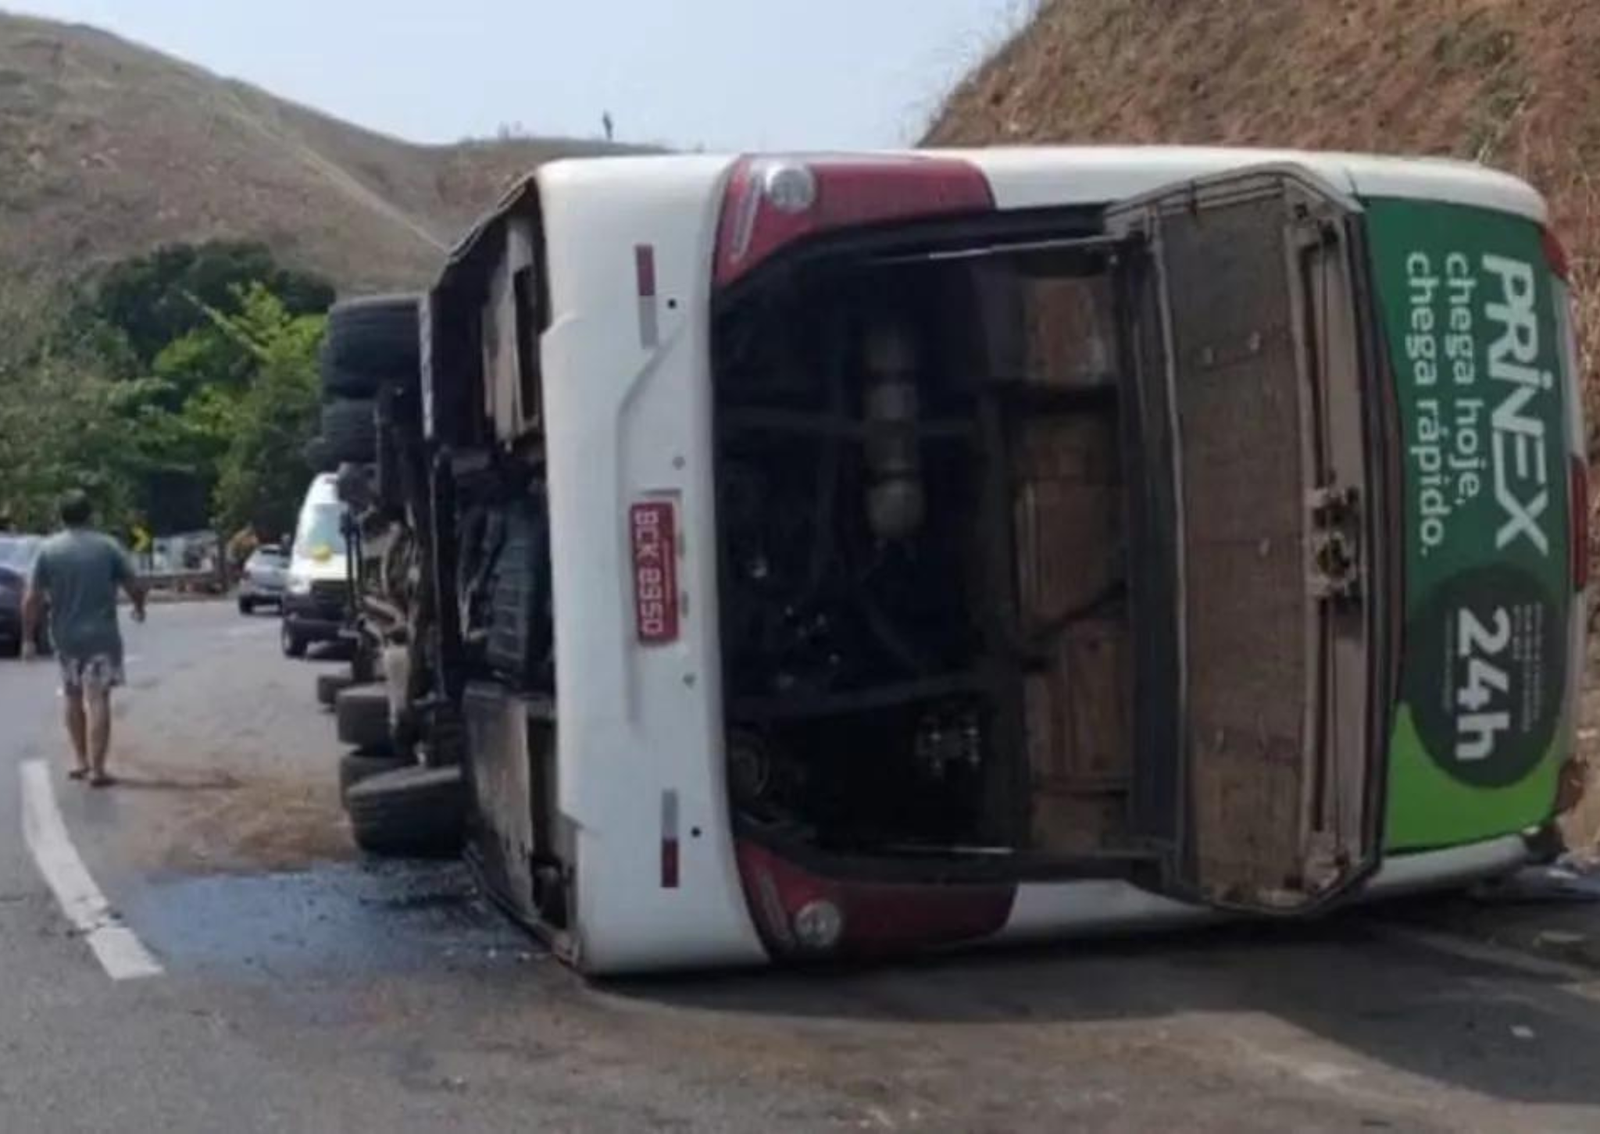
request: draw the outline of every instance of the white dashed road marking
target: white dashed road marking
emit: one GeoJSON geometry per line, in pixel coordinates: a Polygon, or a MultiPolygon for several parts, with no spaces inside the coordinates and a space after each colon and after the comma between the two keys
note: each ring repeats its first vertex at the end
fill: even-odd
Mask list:
{"type": "Polygon", "coordinates": [[[98,961],[114,981],[160,976],[165,970],[111,908],[70,839],[54,793],[48,764],[34,759],[20,764],[25,840],[37,866],[69,921],[84,937],[98,961]]]}

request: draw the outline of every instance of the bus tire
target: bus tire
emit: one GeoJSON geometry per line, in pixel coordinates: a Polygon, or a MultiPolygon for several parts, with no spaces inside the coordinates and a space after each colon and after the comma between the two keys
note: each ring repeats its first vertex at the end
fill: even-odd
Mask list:
{"type": "Polygon", "coordinates": [[[404,390],[414,388],[419,383],[419,375],[415,373],[379,373],[337,366],[324,360],[321,370],[321,378],[324,401],[339,398],[369,399],[378,397],[386,387],[404,390]]]}
{"type": "Polygon", "coordinates": [[[417,295],[363,296],[337,304],[329,312],[324,357],[325,375],[341,372],[385,376],[417,375],[420,367],[419,330],[420,299],[417,295]]]}
{"type": "Polygon", "coordinates": [[[318,703],[325,708],[333,708],[340,693],[356,684],[353,676],[339,673],[327,673],[316,676],[316,695],[318,703]]]}
{"type": "Polygon", "coordinates": [[[377,438],[375,448],[374,488],[378,501],[386,508],[398,511],[404,508],[406,503],[401,465],[404,449],[402,424],[396,420],[395,397],[391,391],[379,395],[376,401],[377,438]]]}
{"type": "Polygon", "coordinates": [[[385,751],[391,747],[390,707],[386,688],[381,685],[362,685],[345,688],[336,694],[334,703],[338,738],[341,743],[362,752],[371,753],[385,751]]]}
{"type": "Polygon", "coordinates": [[[341,800],[346,798],[351,788],[375,776],[406,769],[416,766],[410,761],[398,757],[366,755],[352,752],[343,754],[339,762],[339,783],[341,800]]]}
{"type": "Polygon", "coordinates": [[[351,787],[344,799],[356,845],[369,853],[380,856],[434,858],[451,857],[459,853],[465,840],[466,796],[461,768],[412,767],[376,774],[351,787]]]}
{"type": "Polygon", "coordinates": [[[351,659],[351,671],[354,685],[365,685],[379,681],[379,668],[376,652],[368,635],[362,634],[356,638],[351,659]]]}
{"type": "Polygon", "coordinates": [[[373,461],[376,453],[377,433],[374,402],[368,399],[337,399],[324,404],[322,410],[322,439],[327,458],[336,466],[341,463],[367,464],[373,461]]]}

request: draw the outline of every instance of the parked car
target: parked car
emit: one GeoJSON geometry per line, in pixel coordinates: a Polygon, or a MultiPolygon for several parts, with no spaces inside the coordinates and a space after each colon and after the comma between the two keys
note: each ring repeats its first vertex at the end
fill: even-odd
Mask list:
{"type": "MultiPolygon", "coordinates": [[[[23,640],[22,604],[32,566],[42,541],[39,536],[0,536],[0,655],[16,656],[20,651],[23,640]]],[[[42,618],[36,632],[36,643],[41,653],[49,651],[47,620],[42,618]]]]}
{"type": "Polygon", "coordinates": [[[289,555],[279,546],[269,545],[260,547],[249,556],[243,568],[237,595],[238,608],[241,614],[252,615],[258,606],[265,605],[283,608],[289,564],[289,555]]]}

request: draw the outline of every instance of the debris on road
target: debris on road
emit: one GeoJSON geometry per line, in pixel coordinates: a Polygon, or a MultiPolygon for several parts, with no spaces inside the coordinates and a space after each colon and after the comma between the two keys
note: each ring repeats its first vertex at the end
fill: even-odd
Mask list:
{"type": "Polygon", "coordinates": [[[1473,901],[1486,905],[1555,902],[1591,903],[1600,901],[1600,870],[1595,865],[1569,855],[1548,866],[1530,867],[1503,879],[1481,885],[1472,891],[1473,901]]]}

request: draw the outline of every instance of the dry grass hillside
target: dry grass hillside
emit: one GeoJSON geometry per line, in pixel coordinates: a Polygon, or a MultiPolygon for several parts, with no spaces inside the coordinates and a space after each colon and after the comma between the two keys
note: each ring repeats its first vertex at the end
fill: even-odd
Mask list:
{"type": "MultiPolygon", "coordinates": [[[[1592,455],[1600,419],[1596,362],[1600,357],[1600,73],[1600,0],[1044,0],[1035,19],[953,93],[928,132],[929,145],[1071,142],[1273,145],[1464,157],[1519,173],[1549,196],[1556,226],[1574,262],[1586,351],[1592,455]]],[[[1593,658],[1580,738],[1593,772],[1600,769],[1600,673],[1593,658]]],[[[1590,797],[1568,831],[1576,844],[1600,846],[1600,776],[1591,774],[1590,797]]]]}
{"type": "Polygon", "coordinates": [[[418,146],[366,131],[91,28],[0,14],[0,269],[12,278],[49,284],[163,243],[221,238],[259,238],[292,264],[317,270],[346,288],[410,286],[428,279],[440,255],[518,174],[551,157],[609,151],[603,143],[556,139],[418,146]]]}

